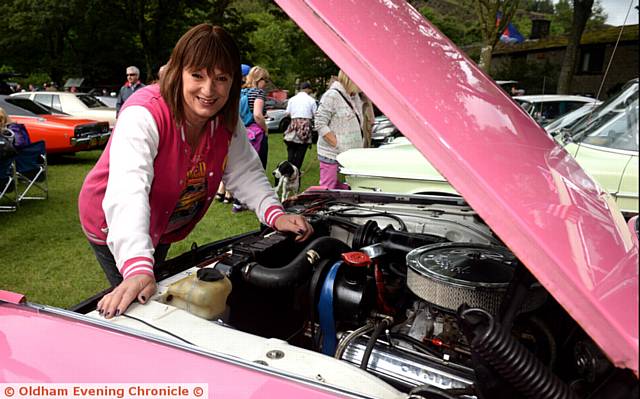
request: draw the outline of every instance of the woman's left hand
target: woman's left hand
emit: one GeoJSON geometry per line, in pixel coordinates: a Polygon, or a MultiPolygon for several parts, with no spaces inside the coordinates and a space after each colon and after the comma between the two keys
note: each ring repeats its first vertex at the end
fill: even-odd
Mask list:
{"type": "Polygon", "coordinates": [[[299,242],[307,240],[314,232],[313,227],[308,222],[304,216],[293,214],[284,214],[276,219],[273,227],[278,231],[283,232],[291,232],[297,235],[296,236],[295,241],[299,241],[299,242]]]}

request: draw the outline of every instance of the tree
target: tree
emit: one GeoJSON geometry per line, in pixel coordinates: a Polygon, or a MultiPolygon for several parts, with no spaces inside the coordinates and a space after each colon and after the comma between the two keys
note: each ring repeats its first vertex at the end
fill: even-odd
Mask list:
{"type": "Polygon", "coordinates": [[[491,61],[493,49],[499,40],[502,33],[508,25],[518,7],[520,0],[474,0],[476,11],[480,22],[482,38],[482,47],[480,56],[479,67],[489,74],[490,71],[491,61]],[[498,23],[497,19],[497,15],[502,15],[498,23]]]}
{"type": "Polygon", "coordinates": [[[582,34],[591,15],[594,0],[573,0],[573,11],[572,26],[567,47],[564,56],[558,80],[557,91],[558,94],[569,94],[571,90],[571,85],[576,64],[579,47],[582,34]]]}

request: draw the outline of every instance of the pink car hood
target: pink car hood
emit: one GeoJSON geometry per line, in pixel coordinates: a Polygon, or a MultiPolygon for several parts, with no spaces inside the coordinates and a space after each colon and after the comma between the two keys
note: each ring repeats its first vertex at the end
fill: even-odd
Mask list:
{"type": "Polygon", "coordinates": [[[289,15],[357,84],[465,198],[556,299],[596,342],[616,366],[631,369],[638,375],[638,246],[611,198],[582,170],[569,154],[549,139],[542,129],[450,41],[404,1],[384,0],[275,0],[289,15]]]}

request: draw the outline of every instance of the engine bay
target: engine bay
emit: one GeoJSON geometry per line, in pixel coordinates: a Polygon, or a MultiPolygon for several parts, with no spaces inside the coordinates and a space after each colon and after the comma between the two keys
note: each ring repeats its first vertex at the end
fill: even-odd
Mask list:
{"type": "Polygon", "coordinates": [[[314,236],[305,243],[296,243],[293,237],[267,229],[199,247],[166,262],[157,275],[158,291],[148,305],[136,305],[112,322],[167,337],[252,362],[301,374],[334,387],[345,387],[373,397],[394,397],[399,392],[417,398],[624,398],[630,393],[619,382],[633,377],[614,367],[586,334],[468,205],[457,196],[403,196],[380,194],[310,192],[287,201],[287,211],[305,215],[314,228],[314,236]]]}

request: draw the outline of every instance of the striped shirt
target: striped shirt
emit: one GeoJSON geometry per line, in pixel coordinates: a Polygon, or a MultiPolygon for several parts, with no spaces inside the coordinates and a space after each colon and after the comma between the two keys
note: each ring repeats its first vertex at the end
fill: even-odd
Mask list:
{"type": "MultiPolygon", "coordinates": [[[[250,88],[248,91],[248,98],[249,108],[252,114],[254,111],[254,104],[257,98],[258,99],[262,99],[265,103],[266,101],[266,94],[264,90],[257,88],[250,88]]],[[[266,107],[263,106],[262,113],[264,115],[266,115],[266,107]]]]}

